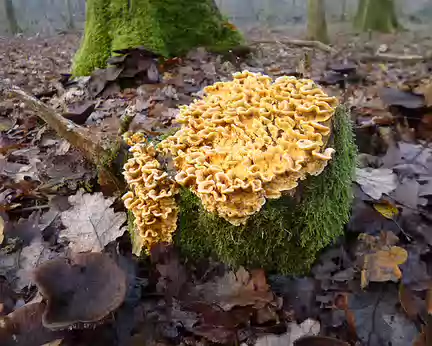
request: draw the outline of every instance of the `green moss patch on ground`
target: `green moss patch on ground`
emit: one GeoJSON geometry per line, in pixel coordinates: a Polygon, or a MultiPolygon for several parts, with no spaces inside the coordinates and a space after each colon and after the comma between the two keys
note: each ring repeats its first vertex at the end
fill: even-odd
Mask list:
{"type": "Polygon", "coordinates": [[[205,211],[197,197],[188,190],[183,189],[180,196],[180,219],[175,241],[184,256],[193,259],[205,258],[212,255],[218,259],[233,266],[244,265],[251,267],[257,267],[283,274],[304,274],[309,270],[319,251],[343,234],[344,224],[348,222],[351,208],[352,196],[352,178],[355,166],[356,147],[354,143],[352,128],[347,113],[343,108],[339,108],[335,116],[332,144],[336,151],[335,158],[319,177],[310,177],[302,185],[302,199],[299,205],[290,196],[267,202],[263,209],[249,220],[246,225],[237,227],[218,217],[205,211]]]}

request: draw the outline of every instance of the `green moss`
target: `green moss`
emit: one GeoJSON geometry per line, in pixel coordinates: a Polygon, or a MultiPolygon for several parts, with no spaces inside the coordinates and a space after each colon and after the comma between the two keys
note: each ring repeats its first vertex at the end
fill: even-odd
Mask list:
{"type": "Polygon", "coordinates": [[[241,35],[230,27],[228,22],[222,16],[212,0],[153,0],[152,2],[156,10],[157,16],[163,32],[168,51],[170,55],[180,55],[185,53],[192,48],[199,46],[222,50],[229,49],[241,43],[242,39],[241,35]]]}
{"type": "Polygon", "coordinates": [[[73,74],[78,76],[83,75],[88,75],[97,68],[105,66],[107,60],[110,56],[111,52],[111,40],[107,26],[110,20],[110,14],[105,0],[89,0],[87,3],[86,19],[85,34],[80,47],[74,59],[73,70],[73,74]]]}
{"type": "Polygon", "coordinates": [[[106,66],[106,61],[114,50],[143,46],[150,50],[168,57],[187,53],[191,48],[202,46],[221,51],[230,49],[242,42],[242,38],[239,32],[231,28],[227,21],[220,14],[212,0],[109,0],[87,0],[87,17],[84,37],[81,46],[74,59],[73,75],[89,75],[96,68],[102,68],[106,66]]]}
{"type": "Polygon", "coordinates": [[[157,21],[156,12],[154,8],[148,0],[140,0],[128,1],[120,0],[115,1],[111,0],[110,5],[111,20],[110,27],[110,36],[112,40],[111,44],[112,50],[124,49],[132,47],[143,46],[155,52],[162,54],[167,54],[167,52],[158,20],[157,21]]]}
{"type": "Polygon", "coordinates": [[[333,145],[336,150],[335,158],[320,176],[307,179],[302,186],[302,201],[298,205],[290,196],[267,202],[263,209],[249,220],[245,226],[236,227],[222,219],[205,211],[197,197],[187,190],[182,191],[180,197],[180,222],[175,241],[186,257],[196,259],[212,255],[230,265],[245,265],[249,267],[258,267],[284,274],[302,274],[308,271],[320,250],[331,243],[343,233],[343,227],[349,218],[352,199],[352,177],[355,164],[356,148],[353,139],[352,129],[346,111],[340,107],[335,115],[333,145]]]}

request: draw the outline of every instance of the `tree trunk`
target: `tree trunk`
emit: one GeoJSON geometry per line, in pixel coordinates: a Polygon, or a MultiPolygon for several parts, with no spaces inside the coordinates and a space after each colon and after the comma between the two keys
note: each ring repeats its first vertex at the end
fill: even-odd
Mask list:
{"type": "Polygon", "coordinates": [[[66,26],[68,30],[75,30],[75,23],[74,19],[73,14],[72,0],[66,0],[66,17],[67,23],[66,21],[66,26]]]}
{"type": "Polygon", "coordinates": [[[393,32],[400,28],[396,14],[395,5],[393,0],[360,0],[355,20],[355,27],[362,31],[375,31],[387,33],[393,32]]]}
{"type": "Polygon", "coordinates": [[[342,0],[342,6],[340,18],[340,21],[345,21],[347,16],[347,0],[342,0]]]}
{"type": "Polygon", "coordinates": [[[325,9],[325,5],[324,0],[308,0],[308,39],[320,41],[325,43],[329,42],[326,20],[325,9]]]}
{"type": "Polygon", "coordinates": [[[210,49],[219,50],[227,50],[241,43],[241,35],[227,22],[223,18],[213,0],[87,0],[85,35],[80,49],[75,58],[73,71],[74,75],[88,75],[96,68],[104,67],[107,60],[114,50],[143,46],[148,49],[166,56],[172,56],[184,54],[194,47],[203,46],[210,49]]]}
{"type": "Polygon", "coordinates": [[[21,30],[18,24],[18,22],[16,17],[14,5],[13,6],[12,0],[5,0],[5,5],[6,15],[9,22],[9,28],[12,34],[16,34],[20,32],[21,30]]]}

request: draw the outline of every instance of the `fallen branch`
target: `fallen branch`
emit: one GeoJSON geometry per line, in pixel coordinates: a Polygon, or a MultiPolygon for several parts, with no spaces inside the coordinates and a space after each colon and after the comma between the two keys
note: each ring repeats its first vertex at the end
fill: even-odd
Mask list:
{"type": "Polygon", "coordinates": [[[432,59],[432,56],[410,55],[401,55],[386,53],[378,53],[374,55],[366,55],[360,56],[361,60],[380,61],[395,62],[399,61],[404,62],[420,62],[432,59]]]}
{"type": "Polygon", "coordinates": [[[273,40],[255,40],[250,43],[251,44],[255,45],[256,44],[268,44],[268,43],[272,44],[277,43],[286,45],[290,45],[316,48],[329,53],[334,54],[338,52],[333,48],[319,41],[298,40],[296,39],[275,39],[273,40]]]}
{"type": "Polygon", "coordinates": [[[5,91],[20,100],[51,128],[60,136],[65,139],[73,146],[81,151],[86,159],[94,164],[98,167],[99,174],[103,176],[106,182],[115,186],[117,190],[122,190],[124,186],[124,181],[115,174],[120,170],[113,166],[113,149],[117,147],[117,138],[104,136],[100,133],[94,133],[87,129],[72,122],[56,112],[55,110],[17,87],[13,86],[11,87],[6,87],[5,91]]]}

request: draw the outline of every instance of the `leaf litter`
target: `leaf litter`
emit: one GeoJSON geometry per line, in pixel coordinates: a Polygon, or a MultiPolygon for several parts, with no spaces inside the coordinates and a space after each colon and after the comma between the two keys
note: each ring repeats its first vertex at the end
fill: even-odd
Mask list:
{"type": "MultiPolygon", "coordinates": [[[[78,339],[84,344],[113,344],[115,330],[122,330],[124,343],[145,336],[146,344],[164,340],[174,344],[230,343],[314,345],[341,339],[350,343],[408,345],[423,337],[414,323],[428,327],[426,294],[431,284],[430,272],[432,168],[429,77],[424,62],[408,67],[395,63],[378,63],[364,58],[364,47],[377,52],[382,44],[363,37],[333,43],[342,55],[331,59],[322,51],[305,49],[312,63],[306,67],[303,47],[288,47],[278,43],[257,44],[251,55],[222,57],[198,48],[183,58],[169,60],[157,66],[154,55],[146,55],[144,48],[125,51],[112,62],[114,67],[101,71],[90,78],[72,78],[63,72],[69,68],[70,59],[79,42],[78,36],[72,34],[51,38],[13,38],[0,42],[0,56],[8,62],[0,70],[0,76],[23,88],[63,114],[93,131],[116,135],[126,116],[132,120],[131,129],[144,131],[151,137],[158,136],[173,128],[178,105],[190,103],[208,84],[229,79],[232,72],[247,69],[272,75],[296,74],[322,81],[330,94],[339,96],[351,109],[359,147],[365,160],[357,170],[353,214],[346,237],[323,253],[308,277],[285,277],[246,268],[229,268],[209,261],[203,270],[184,262],[171,247],[162,247],[151,262],[139,261],[130,255],[125,227],[126,216],[114,197],[105,196],[100,192],[94,168],[68,143],[37,122],[37,117],[18,102],[5,97],[0,103],[0,215],[4,221],[3,240],[0,246],[0,273],[10,289],[0,290],[0,305],[7,315],[1,322],[13,321],[18,330],[0,329],[0,343],[7,345],[44,343],[73,344],[78,339]],[[78,275],[71,275],[55,295],[60,301],[64,298],[63,289],[89,287],[88,293],[102,298],[101,284],[89,286],[75,269],[87,267],[72,261],[82,251],[111,257],[117,266],[127,257],[136,269],[129,277],[123,305],[90,329],[76,322],[73,333],[68,330],[54,332],[41,325],[48,298],[35,302],[34,268],[72,266],[78,275]],[[125,79],[135,83],[134,87],[122,89],[118,86],[125,79]]],[[[398,43],[386,48],[400,53],[409,47],[413,54],[424,54],[421,43],[413,47],[407,33],[402,33],[398,43]]],[[[278,32],[258,31],[250,34],[251,40],[260,40],[260,36],[278,38],[278,32]]],[[[55,270],[47,278],[48,285],[55,285],[57,276],[55,270]]],[[[70,316],[61,303],[56,317],[70,316]]],[[[86,303],[78,302],[73,311],[85,311],[86,303]]],[[[106,290],[115,289],[115,285],[107,279],[106,290]]]]}

